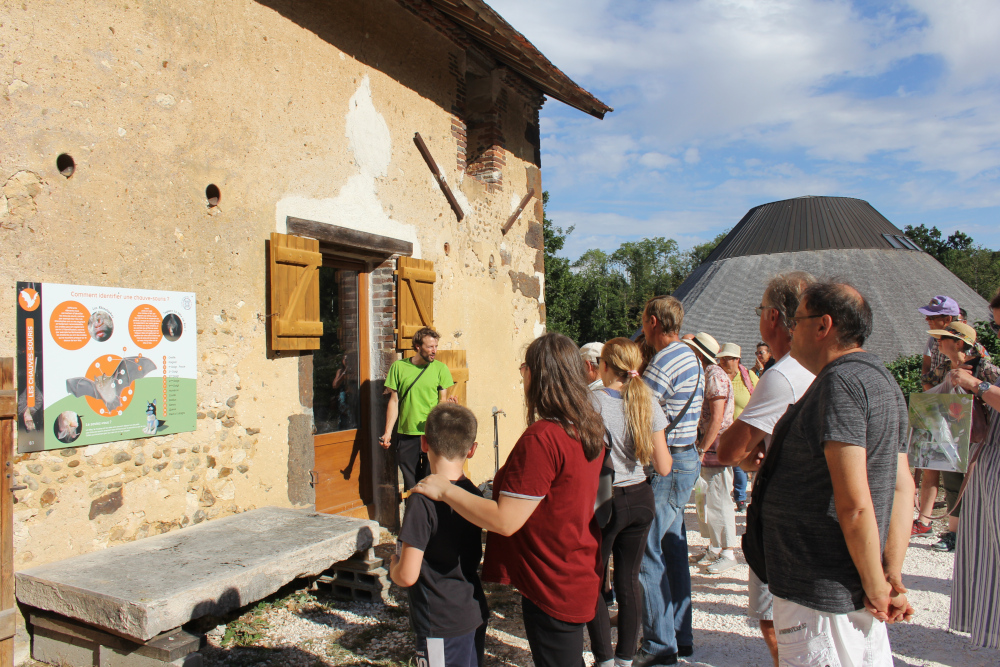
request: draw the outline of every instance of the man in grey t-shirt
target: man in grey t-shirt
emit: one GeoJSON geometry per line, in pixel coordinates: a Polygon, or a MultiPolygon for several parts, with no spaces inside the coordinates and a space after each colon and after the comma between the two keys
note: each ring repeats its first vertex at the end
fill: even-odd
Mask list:
{"type": "Polygon", "coordinates": [[[905,441],[907,426],[906,405],[896,382],[876,357],[860,348],[872,328],[871,310],[859,292],[843,283],[816,283],[805,290],[793,320],[792,357],[817,376],[808,391],[777,425],[769,454],[778,456],[763,500],[762,515],[766,573],[774,599],[774,619],[780,663],[796,664],[808,653],[821,664],[892,666],[885,621],[905,620],[911,612],[900,577],[909,536],[914,486],[906,464],[905,441]]]}

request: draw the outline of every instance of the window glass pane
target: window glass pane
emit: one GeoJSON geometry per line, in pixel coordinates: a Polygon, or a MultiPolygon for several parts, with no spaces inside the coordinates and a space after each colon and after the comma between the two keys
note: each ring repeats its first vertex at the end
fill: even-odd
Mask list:
{"type": "Polygon", "coordinates": [[[358,429],[360,421],[359,335],[359,277],[357,271],[327,267],[320,267],[320,308],[324,329],[320,349],[313,354],[314,374],[314,388],[313,405],[316,434],[358,429]]]}

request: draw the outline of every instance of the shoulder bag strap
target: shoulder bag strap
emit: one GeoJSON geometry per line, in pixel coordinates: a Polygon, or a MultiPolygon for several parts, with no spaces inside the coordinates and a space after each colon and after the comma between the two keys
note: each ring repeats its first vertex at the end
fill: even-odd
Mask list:
{"type": "Polygon", "coordinates": [[[433,362],[433,361],[428,363],[409,386],[399,394],[398,402],[401,404],[403,400],[408,394],[413,387],[424,373],[426,372],[433,362]]]}
{"type": "Polygon", "coordinates": [[[688,410],[701,383],[702,373],[702,368],[700,360],[698,360],[696,354],[696,363],[698,367],[698,380],[694,389],[682,409],[669,423],[664,432],[665,435],[671,432],[678,424],[688,410]]]}

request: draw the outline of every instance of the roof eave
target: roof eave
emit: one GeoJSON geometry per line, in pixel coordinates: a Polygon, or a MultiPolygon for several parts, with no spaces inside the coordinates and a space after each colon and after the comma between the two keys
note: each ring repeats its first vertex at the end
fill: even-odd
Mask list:
{"type": "Polygon", "coordinates": [[[472,39],[484,46],[500,61],[524,77],[545,94],[599,119],[614,110],[577,84],[551,62],[533,45],[482,0],[429,0],[432,5],[462,27],[472,39]]]}

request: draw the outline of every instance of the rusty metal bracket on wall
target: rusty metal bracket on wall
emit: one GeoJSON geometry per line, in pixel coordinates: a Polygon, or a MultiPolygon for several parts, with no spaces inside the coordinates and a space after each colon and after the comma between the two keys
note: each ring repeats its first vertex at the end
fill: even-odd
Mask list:
{"type": "Polygon", "coordinates": [[[459,221],[463,220],[464,214],[462,209],[437,165],[419,132],[415,132],[414,141],[419,151],[433,174],[459,221]]]}

